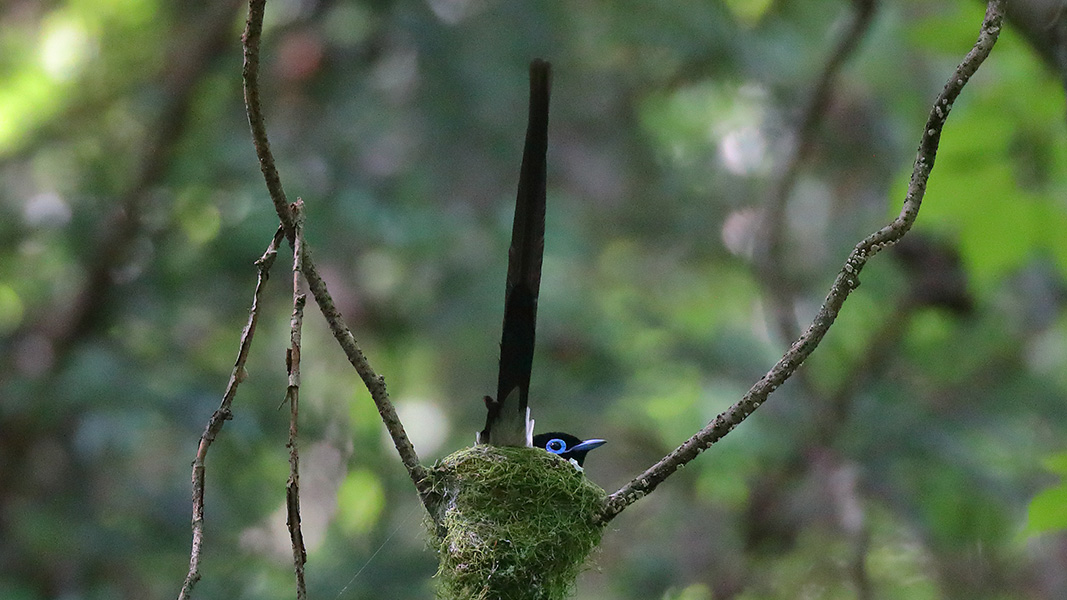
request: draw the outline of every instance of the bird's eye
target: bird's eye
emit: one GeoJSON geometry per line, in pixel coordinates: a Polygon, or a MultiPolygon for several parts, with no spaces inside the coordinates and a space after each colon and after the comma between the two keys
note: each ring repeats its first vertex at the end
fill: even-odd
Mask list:
{"type": "Polygon", "coordinates": [[[546,443],[546,449],[550,452],[554,453],[559,454],[563,453],[566,449],[566,444],[562,439],[555,438],[546,443]]]}

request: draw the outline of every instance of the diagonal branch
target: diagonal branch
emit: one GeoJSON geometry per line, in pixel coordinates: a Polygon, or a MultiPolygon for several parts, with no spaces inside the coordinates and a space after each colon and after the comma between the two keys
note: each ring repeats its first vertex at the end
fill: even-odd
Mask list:
{"type": "MultiPolygon", "coordinates": [[[[424,504],[431,513],[431,491],[425,468],[421,466],[416,453],[389,398],[384,378],[374,371],[333,302],[325,282],[318,273],[313,261],[310,245],[305,244],[302,269],[310,290],[338,343],[366,386],[404,464],[424,504]]],[[[247,114],[257,155],[270,196],[285,232],[291,243],[295,241],[293,219],[270,148],[260,104],[258,75],[259,55],[265,0],[249,0],[249,9],[245,32],[242,37],[244,54],[243,80],[247,114]]]]}
{"type": "Polygon", "coordinates": [[[629,505],[652,491],[672,474],[730,432],[760,406],[774,390],[789,378],[818,345],[836,318],[846,298],[859,284],[858,274],[872,256],[899,240],[911,227],[917,216],[935,158],[942,130],[954,102],[968,81],[989,54],[1001,30],[1004,0],[989,0],[977,42],[954,72],[935,102],[924,128],[903,207],[897,218],[856,245],[835,280],[821,308],[808,328],[777,363],[735,404],[719,415],[700,431],[657,463],[607,498],[601,516],[604,521],[610,521],[629,505]]]}
{"type": "Polygon", "coordinates": [[[193,587],[200,578],[199,567],[203,542],[204,518],[205,463],[208,450],[227,420],[232,418],[231,406],[239,385],[247,376],[245,366],[258,320],[259,312],[259,302],[264,285],[269,277],[269,271],[277,256],[277,249],[284,236],[283,230],[279,227],[266,251],[256,262],[258,276],[248,320],[240,338],[238,355],[220,406],[211,417],[200,440],[197,453],[193,462],[192,479],[193,516],[192,521],[193,536],[189,571],[178,596],[179,600],[189,599],[193,587]]]}

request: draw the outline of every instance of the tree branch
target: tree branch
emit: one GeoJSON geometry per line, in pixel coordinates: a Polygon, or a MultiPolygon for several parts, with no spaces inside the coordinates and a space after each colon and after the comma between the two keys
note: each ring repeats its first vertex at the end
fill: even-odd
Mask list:
{"type": "Polygon", "coordinates": [[[277,214],[284,227],[290,243],[294,242],[294,222],[269,143],[261,107],[259,91],[259,53],[266,0],[250,0],[245,30],[242,36],[243,58],[242,80],[246,111],[252,135],[253,143],[267,188],[277,214]]]}
{"type": "MultiPolygon", "coordinates": [[[[432,514],[431,490],[425,468],[421,466],[416,453],[389,398],[384,378],[374,371],[333,302],[325,282],[318,273],[313,261],[311,248],[305,243],[302,264],[303,274],[314,297],[335,338],[369,391],[377,409],[393,441],[398,453],[426,508],[432,514]]],[[[244,63],[243,74],[246,109],[254,144],[267,187],[287,237],[294,242],[294,223],[268,141],[259,99],[258,77],[259,55],[265,0],[250,0],[246,29],[243,35],[244,63]]]]}
{"type": "Polygon", "coordinates": [[[294,220],[293,295],[293,310],[291,320],[291,344],[286,354],[288,377],[286,397],[290,407],[290,423],[287,447],[289,451],[290,474],[286,489],[287,526],[290,533],[296,582],[297,600],[307,600],[304,566],[307,558],[300,525],[299,485],[298,424],[302,319],[307,296],[301,293],[301,267],[304,251],[303,225],[304,221],[303,202],[299,199],[292,206],[294,220]]]}
{"type": "Polygon", "coordinates": [[[264,285],[269,278],[269,271],[277,256],[277,249],[284,236],[283,229],[279,227],[266,251],[256,262],[258,276],[247,323],[241,334],[238,355],[220,406],[211,417],[201,437],[192,470],[192,497],[193,507],[192,528],[193,536],[189,571],[178,596],[178,600],[187,600],[200,577],[199,568],[203,540],[204,516],[205,462],[208,450],[226,421],[232,418],[231,405],[236,395],[238,386],[246,377],[245,366],[258,320],[259,312],[259,302],[264,285]]]}
{"type": "Polygon", "coordinates": [[[951,107],[967,82],[989,54],[999,35],[1003,18],[1003,0],[989,0],[977,42],[957,68],[936,100],[924,128],[903,207],[897,218],[856,245],[835,280],[822,306],[809,327],[774,366],[735,404],[719,415],[700,431],[657,463],[607,498],[601,516],[604,521],[609,521],[632,503],[652,491],[668,477],[730,432],[760,406],[774,390],[789,378],[818,345],[839,313],[846,298],[859,284],[859,273],[871,257],[900,239],[911,227],[917,216],[935,158],[940,137],[951,107]]]}

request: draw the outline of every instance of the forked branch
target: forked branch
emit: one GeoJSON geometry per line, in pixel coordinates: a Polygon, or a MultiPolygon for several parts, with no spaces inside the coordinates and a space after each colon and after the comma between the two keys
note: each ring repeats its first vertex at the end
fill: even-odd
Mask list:
{"type": "MultiPolygon", "coordinates": [[[[302,270],[309,288],[329,326],[330,330],[369,391],[377,409],[393,441],[398,453],[424,504],[430,509],[430,488],[425,469],[419,463],[417,455],[388,396],[384,378],[375,372],[334,304],[326,285],[315,267],[310,246],[305,243],[302,264],[302,270]]],[[[243,79],[246,110],[259,163],[275,209],[290,242],[294,242],[294,222],[269,144],[260,104],[258,75],[259,55],[265,0],[250,0],[245,32],[242,37],[244,57],[243,79]]]]}

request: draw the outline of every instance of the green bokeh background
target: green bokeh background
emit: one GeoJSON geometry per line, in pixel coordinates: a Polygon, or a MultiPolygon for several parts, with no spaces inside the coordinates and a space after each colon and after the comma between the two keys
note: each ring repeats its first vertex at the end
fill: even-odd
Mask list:
{"type": "MultiPolygon", "coordinates": [[[[537,426],[611,441],[586,461],[587,476],[611,492],[736,401],[788,347],[767,315],[768,287],[752,264],[753,227],[799,111],[852,9],[850,3],[428,0],[270,0],[263,42],[262,95],[272,145],[289,196],[306,200],[308,242],[342,312],[394,399],[421,458],[428,463],[472,442],[493,387],[510,223],[525,121],[527,63],[538,55],[554,63],[546,251],[532,397],[537,426]]],[[[731,435],[614,521],[576,591],[576,599],[1066,598],[1067,430],[1067,125],[1062,81],[1010,25],[953,110],[914,233],[958,255],[972,310],[905,305],[917,277],[888,252],[873,259],[833,329],[795,378],[731,435]]],[[[0,598],[17,600],[175,597],[189,565],[190,462],[202,430],[221,399],[249,307],[258,259],[277,226],[248,135],[240,89],[242,4],[201,0],[17,0],[0,8],[0,598]]],[[[851,247],[898,212],[929,104],[976,37],[983,8],[977,1],[880,3],[868,33],[840,76],[789,200],[783,270],[802,324],[811,318],[851,247]]],[[[436,560],[425,544],[420,506],[363,386],[310,307],[303,332],[302,503],[311,598],[430,598],[436,560]]],[[[208,457],[202,598],[285,598],[294,595],[283,509],[288,411],[282,410],[290,303],[283,249],[263,301],[260,325],[234,412],[208,457]]]]}

